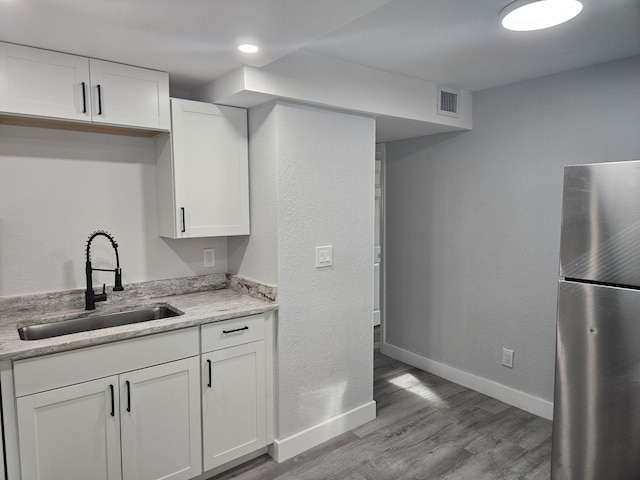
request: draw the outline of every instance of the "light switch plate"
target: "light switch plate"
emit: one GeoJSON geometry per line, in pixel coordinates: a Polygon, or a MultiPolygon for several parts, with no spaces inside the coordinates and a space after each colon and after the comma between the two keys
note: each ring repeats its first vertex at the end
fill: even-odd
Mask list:
{"type": "Polygon", "coordinates": [[[333,265],[333,259],[332,246],[320,246],[316,247],[316,268],[327,267],[333,265]]]}

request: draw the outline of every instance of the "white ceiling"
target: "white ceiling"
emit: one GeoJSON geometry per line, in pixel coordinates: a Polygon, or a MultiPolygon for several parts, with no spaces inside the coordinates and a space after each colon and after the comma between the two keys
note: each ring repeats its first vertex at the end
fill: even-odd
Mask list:
{"type": "Polygon", "coordinates": [[[583,12],[571,22],[544,31],[532,32],[511,32],[502,28],[499,21],[499,12],[513,0],[395,0],[304,47],[309,51],[365,65],[370,67],[468,90],[473,92],[528,79],[640,54],[640,0],[582,0],[584,7],[583,12]]]}
{"type": "Polygon", "coordinates": [[[511,0],[0,0],[0,40],[169,71],[172,87],[187,90],[213,80],[243,64],[262,67],[299,49],[349,61],[381,70],[475,91],[549,74],[640,54],[640,0],[583,0],[584,12],[569,23],[541,32],[508,32],[499,27],[499,11],[511,0]],[[239,54],[235,48],[239,41],[252,40],[262,44],[263,51],[255,57],[239,54]]]}

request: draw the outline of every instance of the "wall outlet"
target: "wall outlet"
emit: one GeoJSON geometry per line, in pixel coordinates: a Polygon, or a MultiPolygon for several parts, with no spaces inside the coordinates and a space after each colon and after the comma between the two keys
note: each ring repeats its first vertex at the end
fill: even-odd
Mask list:
{"type": "Polygon", "coordinates": [[[503,348],[502,359],[502,365],[507,367],[509,368],[513,368],[514,356],[514,351],[506,348],[503,348]]]}
{"type": "Polygon", "coordinates": [[[204,250],[203,248],[204,255],[204,259],[203,266],[206,267],[215,267],[215,253],[214,248],[205,248],[204,250]]]}
{"type": "Polygon", "coordinates": [[[322,246],[316,247],[316,267],[318,268],[323,267],[327,267],[333,265],[333,259],[332,246],[322,246]]]}

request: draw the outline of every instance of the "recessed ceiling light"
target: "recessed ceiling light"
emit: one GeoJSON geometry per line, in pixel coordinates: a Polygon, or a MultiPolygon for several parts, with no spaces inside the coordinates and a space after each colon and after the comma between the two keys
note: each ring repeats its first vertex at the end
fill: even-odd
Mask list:
{"type": "Polygon", "coordinates": [[[583,6],[580,0],[518,0],[506,6],[501,12],[500,15],[501,22],[503,27],[509,30],[520,31],[528,31],[544,29],[558,25],[567,21],[575,17],[582,11],[583,6]]]}
{"type": "Polygon", "coordinates": [[[256,53],[259,51],[259,47],[257,45],[253,44],[243,44],[238,46],[238,50],[239,50],[244,53],[256,53]]]}

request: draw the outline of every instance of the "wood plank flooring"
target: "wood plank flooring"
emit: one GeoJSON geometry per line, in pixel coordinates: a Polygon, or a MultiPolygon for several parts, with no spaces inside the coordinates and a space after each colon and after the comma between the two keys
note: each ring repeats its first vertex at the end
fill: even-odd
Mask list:
{"type": "Polygon", "coordinates": [[[380,354],[379,349],[379,333],[376,328],[376,344],[374,372],[374,398],[377,403],[377,419],[280,464],[265,455],[215,477],[211,480],[450,480],[546,480],[550,479],[551,422],[380,354]]]}

